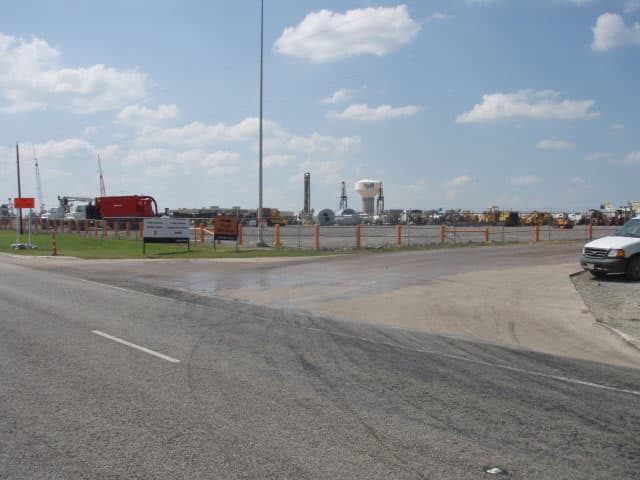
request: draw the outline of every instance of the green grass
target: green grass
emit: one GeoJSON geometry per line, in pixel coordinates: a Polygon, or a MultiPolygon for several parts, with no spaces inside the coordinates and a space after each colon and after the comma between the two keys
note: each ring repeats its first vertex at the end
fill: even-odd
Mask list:
{"type": "MultiPolygon", "coordinates": [[[[81,235],[57,234],[57,255],[89,259],[171,258],[182,259],[207,258],[244,258],[267,257],[301,257],[349,254],[371,254],[440,249],[491,246],[523,245],[531,242],[486,243],[482,242],[449,244],[443,245],[437,244],[397,248],[388,246],[373,248],[329,250],[301,250],[287,247],[271,248],[240,247],[238,252],[234,243],[226,242],[213,249],[210,237],[205,245],[192,246],[188,251],[186,246],[167,244],[147,244],[147,254],[143,256],[142,240],[115,240],[81,235]]],[[[0,231],[0,252],[22,255],[34,255],[39,256],[52,254],[52,234],[34,234],[31,243],[37,245],[38,249],[15,250],[9,246],[17,241],[15,231],[0,231]]],[[[540,242],[546,244],[574,243],[574,241],[557,240],[540,242]]],[[[21,242],[27,243],[27,234],[21,236],[21,242]]]]}
{"type": "MultiPolygon", "coordinates": [[[[159,258],[238,258],[261,257],[293,257],[333,255],[346,252],[328,251],[302,250],[286,248],[270,248],[260,249],[242,246],[236,252],[236,245],[230,242],[225,242],[213,249],[210,237],[205,245],[192,245],[188,251],[186,246],[167,244],[146,244],[146,258],[143,254],[143,245],[141,240],[116,240],[97,237],[86,237],[82,235],[57,234],[56,239],[58,256],[69,256],[87,259],[159,258]]],[[[32,244],[37,245],[38,249],[30,249],[20,250],[12,249],[10,245],[16,243],[16,236],[15,231],[0,231],[0,252],[32,256],[52,255],[52,234],[33,234],[32,239],[32,244]]],[[[21,242],[26,243],[28,239],[26,234],[21,236],[21,242]]]]}

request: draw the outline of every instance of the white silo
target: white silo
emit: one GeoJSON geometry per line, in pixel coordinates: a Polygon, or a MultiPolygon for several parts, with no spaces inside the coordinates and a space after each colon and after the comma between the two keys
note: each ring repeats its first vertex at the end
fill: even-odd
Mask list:
{"type": "Polygon", "coordinates": [[[379,180],[364,179],[355,183],[355,190],[362,196],[362,210],[372,218],[374,214],[375,206],[375,198],[378,194],[380,190],[382,182],[379,180]]]}

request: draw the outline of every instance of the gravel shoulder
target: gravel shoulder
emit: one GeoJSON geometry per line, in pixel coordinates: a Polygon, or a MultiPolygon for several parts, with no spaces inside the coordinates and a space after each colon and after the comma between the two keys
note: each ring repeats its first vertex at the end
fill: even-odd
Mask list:
{"type": "Polygon", "coordinates": [[[593,314],[597,321],[622,333],[626,340],[640,350],[640,282],[629,282],[621,277],[594,278],[586,271],[572,276],[573,283],[584,302],[593,314]]]}

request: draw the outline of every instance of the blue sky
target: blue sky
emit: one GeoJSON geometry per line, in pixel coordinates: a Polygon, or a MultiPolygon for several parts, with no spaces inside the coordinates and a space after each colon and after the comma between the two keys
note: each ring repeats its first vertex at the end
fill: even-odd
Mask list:
{"type": "MultiPolygon", "coordinates": [[[[264,205],[298,212],[303,206],[303,172],[311,172],[313,209],[336,208],[341,181],[347,181],[350,205],[360,205],[352,183],[365,177],[383,180],[387,208],[459,208],[481,210],[495,204],[503,208],[575,210],[598,207],[604,200],[619,205],[640,198],[640,0],[464,0],[408,2],[265,0],[264,205]]],[[[99,191],[96,155],[101,155],[108,194],[147,194],[156,197],[160,207],[257,206],[258,122],[259,1],[24,1],[4,5],[0,31],[0,192],[5,199],[16,195],[15,142],[21,146],[24,195],[35,195],[33,145],[39,160],[45,203],[52,207],[58,195],[95,196],[99,191]]]]}

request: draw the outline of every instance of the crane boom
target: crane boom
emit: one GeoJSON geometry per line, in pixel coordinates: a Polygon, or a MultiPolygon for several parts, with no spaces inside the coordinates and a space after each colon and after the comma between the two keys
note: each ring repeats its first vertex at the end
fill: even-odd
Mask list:
{"type": "Polygon", "coordinates": [[[106,190],[103,175],[102,167],[101,162],[100,155],[97,156],[98,160],[99,171],[100,191],[100,195],[103,197],[107,196],[106,195],[106,190]]]}
{"type": "Polygon", "coordinates": [[[33,145],[33,153],[35,165],[36,182],[38,198],[39,208],[39,214],[41,215],[45,212],[45,207],[42,190],[39,166],[36,154],[35,145],[33,145]]]}

